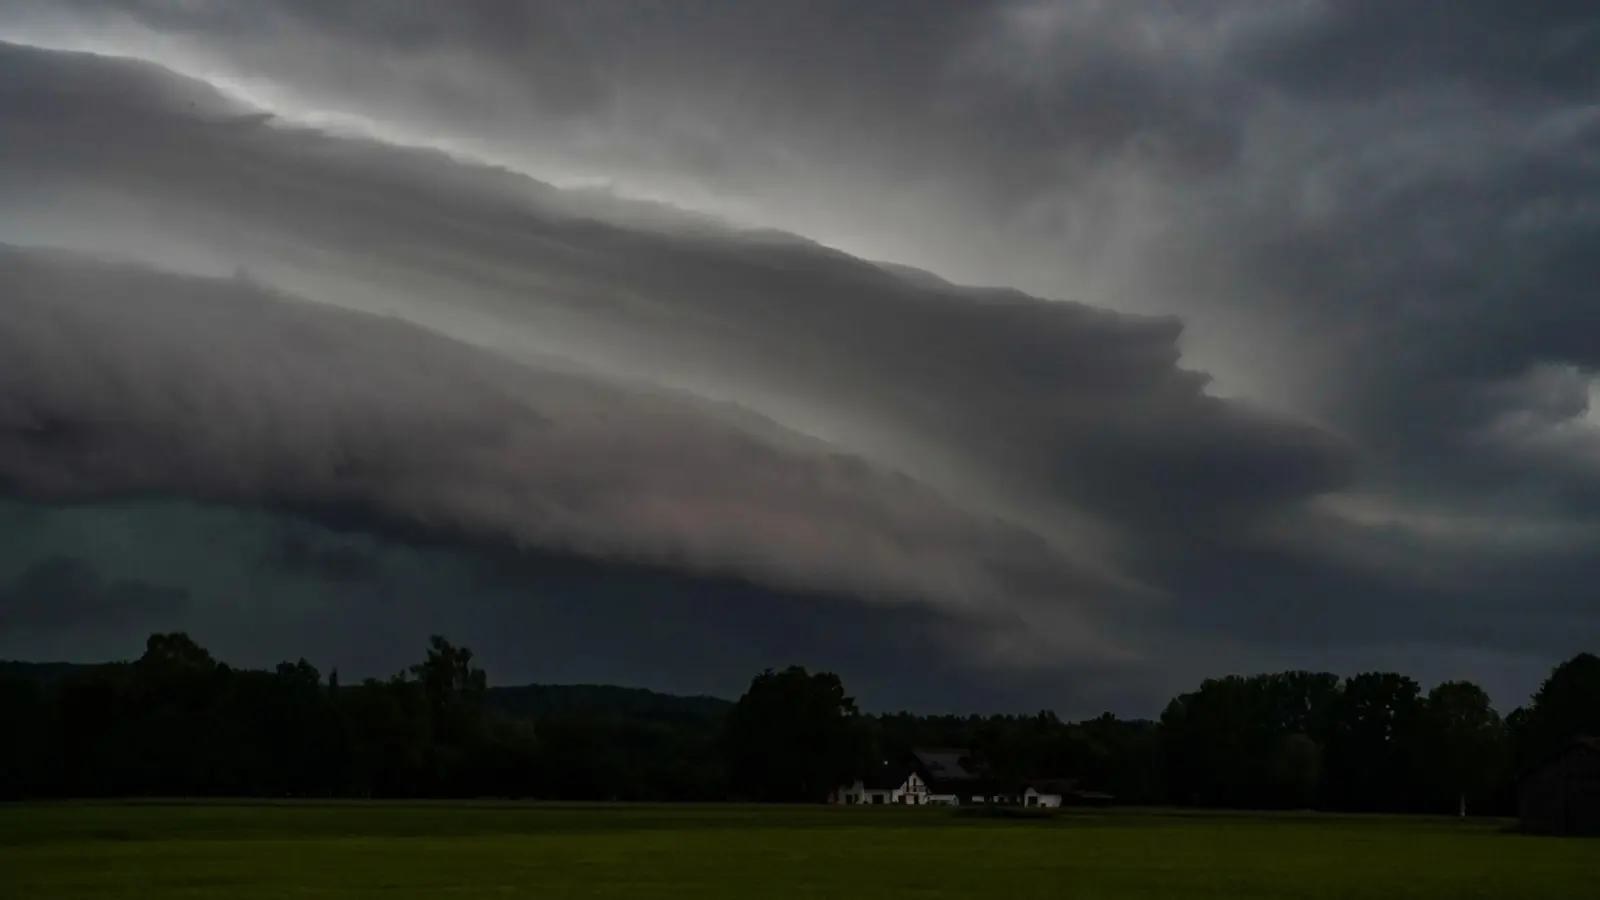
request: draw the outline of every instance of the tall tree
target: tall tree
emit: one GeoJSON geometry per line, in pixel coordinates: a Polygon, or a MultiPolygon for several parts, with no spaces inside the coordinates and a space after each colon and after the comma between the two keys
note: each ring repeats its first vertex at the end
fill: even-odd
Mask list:
{"type": "Polygon", "coordinates": [[[1325,763],[1329,774],[1328,790],[1335,806],[1351,809],[1394,811],[1415,808],[1422,763],[1420,735],[1423,723],[1423,703],[1420,684],[1410,678],[1393,672],[1371,672],[1354,676],[1345,681],[1331,728],[1325,763]]]}
{"type": "Polygon", "coordinates": [[[1506,729],[1485,691],[1473,682],[1451,681],[1436,686],[1427,696],[1423,745],[1434,803],[1445,802],[1461,816],[1487,799],[1500,783],[1509,760],[1509,747],[1506,729]]]}
{"type": "Polygon", "coordinates": [[[213,656],[184,632],[152,634],[147,640],[145,653],[131,666],[140,720],[133,736],[132,756],[150,773],[148,777],[158,784],[160,793],[172,795],[205,795],[211,792],[213,780],[225,774],[231,763],[219,757],[218,728],[225,723],[226,696],[232,673],[219,666],[213,656]]]}
{"type": "Polygon", "coordinates": [[[1161,717],[1162,751],[1169,783],[1181,802],[1210,806],[1247,807],[1269,803],[1273,761],[1277,739],[1267,691],[1267,678],[1230,676],[1205,680],[1197,691],[1175,698],[1161,717]]]}
{"type": "Polygon", "coordinates": [[[473,652],[468,648],[454,646],[442,636],[433,635],[424,661],[409,669],[425,701],[431,737],[427,750],[431,775],[440,785],[457,783],[475,778],[483,762],[475,757],[488,746],[488,720],[483,706],[488,684],[485,672],[473,665],[473,652]]]}
{"type": "Polygon", "coordinates": [[[424,661],[410,668],[411,674],[420,682],[427,697],[437,710],[453,705],[480,706],[487,688],[486,673],[473,665],[474,653],[468,648],[454,646],[442,636],[436,634],[430,638],[430,644],[424,661]]]}
{"type": "Polygon", "coordinates": [[[1282,736],[1305,735],[1320,745],[1327,740],[1341,693],[1341,679],[1334,673],[1294,670],[1261,677],[1273,731],[1282,736]]]}
{"type": "Polygon", "coordinates": [[[1519,732],[1518,763],[1523,766],[1535,764],[1578,737],[1600,735],[1600,658],[1591,653],[1581,653],[1555,667],[1537,691],[1527,712],[1526,720],[1519,732]]]}
{"type": "Polygon", "coordinates": [[[725,746],[731,784],[750,799],[773,802],[819,802],[835,789],[861,774],[871,755],[859,710],[835,673],[813,673],[795,665],[782,671],[767,670],[757,676],[729,713],[725,728],[725,746]]]}

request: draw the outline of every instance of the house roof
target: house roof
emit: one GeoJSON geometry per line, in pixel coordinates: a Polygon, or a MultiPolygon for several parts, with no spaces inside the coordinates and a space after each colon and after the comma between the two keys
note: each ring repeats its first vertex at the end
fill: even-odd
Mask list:
{"type": "Polygon", "coordinates": [[[1518,773],[1516,780],[1521,782],[1539,773],[1574,751],[1583,751],[1600,753],[1600,737],[1578,737],[1562,745],[1560,749],[1546,756],[1518,773]]]}
{"type": "Polygon", "coordinates": [[[862,778],[864,788],[868,790],[894,790],[903,786],[907,780],[910,773],[907,767],[884,764],[869,771],[862,778]]]}
{"type": "Polygon", "coordinates": [[[912,750],[912,754],[925,776],[934,781],[974,780],[982,777],[973,764],[970,752],[964,749],[948,748],[919,748],[912,750]]]}

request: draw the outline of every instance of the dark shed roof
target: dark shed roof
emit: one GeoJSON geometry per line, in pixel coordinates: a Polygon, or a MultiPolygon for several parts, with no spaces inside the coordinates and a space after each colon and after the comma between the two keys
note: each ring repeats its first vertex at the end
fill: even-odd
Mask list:
{"type": "Polygon", "coordinates": [[[862,779],[864,788],[868,790],[894,790],[900,788],[906,781],[910,773],[909,769],[903,766],[884,764],[869,771],[862,779]]]}
{"type": "Polygon", "coordinates": [[[916,748],[911,753],[925,776],[931,780],[946,781],[977,779],[981,777],[969,751],[964,749],[946,748],[916,748]]]}
{"type": "Polygon", "coordinates": [[[1585,736],[1576,738],[1562,745],[1560,749],[1529,766],[1516,775],[1518,781],[1524,780],[1536,774],[1575,751],[1587,751],[1600,753],[1600,737],[1591,737],[1585,736]]]}

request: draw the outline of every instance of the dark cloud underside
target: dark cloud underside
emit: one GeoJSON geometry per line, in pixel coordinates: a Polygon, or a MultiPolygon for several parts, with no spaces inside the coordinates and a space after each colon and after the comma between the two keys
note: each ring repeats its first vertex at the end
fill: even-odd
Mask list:
{"type": "Polygon", "coordinates": [[[158,629],[184,614],[190,600],[184,590],[128,580],[106,582],[93,566],[80,559],[58,556],[39,560],[7,584],[0,585],[0,632],[28,635],[88,626],[97,630],[149,627],[158,629]]]}

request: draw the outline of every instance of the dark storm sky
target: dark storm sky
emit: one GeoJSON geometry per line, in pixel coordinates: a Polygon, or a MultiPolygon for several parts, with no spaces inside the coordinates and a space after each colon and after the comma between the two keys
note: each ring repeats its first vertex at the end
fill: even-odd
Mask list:
{"type": "Polygon", "coordinates": [[[224,658],[251,665],[301,656],[360,675],[398,670],[435,630],[476,648],[496,681],[601,681],[734,695],[755,669],[796,662],[838,670],[869,707],[1154,712],[1204,675],[1282,668],[1401,669],[1424,680],[1475,677],[1509,710],[1558,659],[1600,641],[1600,8],[1583,2],[1023,0],[391,3],[380,0],[11,0],[0,14],[0,658],[129,657],[151,629],[185,628],[224,658]]]}

